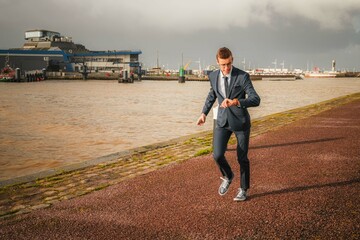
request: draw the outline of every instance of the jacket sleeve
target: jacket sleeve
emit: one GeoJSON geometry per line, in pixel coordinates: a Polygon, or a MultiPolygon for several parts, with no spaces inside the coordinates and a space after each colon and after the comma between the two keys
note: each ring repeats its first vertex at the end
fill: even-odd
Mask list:
{"type": "Polygon", "coordinates": [[[253,107],[259,106],[261,100],[259,96],[255,90],[250,79],[250,77],[248,73],[247,72],[244,76],[244,90],[247,96],[246,98],[242,99],[238,99],[240,103],[240,107],[244,108],[253,107]]]}
{"type": "Polygon", "coordinates": [[[214,89],[213,91],[213,87],[211,87],[206,99],[204,106],[202,110],[202,114],[203,112],[207,116],[210,111],[213,105],[216,100],[216,97],[217,99],[214,89]]]}

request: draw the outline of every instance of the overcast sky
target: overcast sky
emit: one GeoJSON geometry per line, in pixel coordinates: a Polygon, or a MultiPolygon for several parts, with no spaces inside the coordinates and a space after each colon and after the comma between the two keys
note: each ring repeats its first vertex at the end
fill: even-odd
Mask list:
{"type": "Polygon", "coordinates": [[[336,59],[337,69],[360,70],[360,0],[195,0],[55,0],[0,0],[0,49],[20,47],[24,42],[24,31],[32,29],[45,29],[59,32],[63,35],[72,37],[74,42],[84,44],[89,50],[141,50],[140,60],[146,68],[156,66],[158,55],[160,65],[166,68],[178,68],[182,62],[182,54],[184,64],[192,60],[191,68],[197,68],[199,59],[203,67],[216,63],[215,54],[219,47],[226,46],[232,50],[235,58],[234,65],[243,67],[243,61],[245,57],[246,67],[275,67],[273,63],[277,58],[277,68],[283,60],[286,68],[301,68],[305,70],[316,66],[322,69],[331,70],[331,60],[336,59]]]}

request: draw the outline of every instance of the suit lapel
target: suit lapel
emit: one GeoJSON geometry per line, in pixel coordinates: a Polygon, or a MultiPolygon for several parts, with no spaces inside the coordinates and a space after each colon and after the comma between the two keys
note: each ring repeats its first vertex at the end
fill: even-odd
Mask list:
{"type": "Polygon", "coordinates": [[[216,75],[216,77],[217,78],[213,79],[214,83],[213,85],[214,87],[214,91],[220,95],[221,96],[222,96],[221,92],[219,90],[219,77],[220,71],[219,69],[216,75]]]}
{"type": "Polygon", "coordinates": [[[226,96],[229,98],[231,95],[231,93],[233,89],[237,76],[237,75],[234,68],[233,69],[231,73],[231,78],[229,86],[229,96],[226,96]]]}

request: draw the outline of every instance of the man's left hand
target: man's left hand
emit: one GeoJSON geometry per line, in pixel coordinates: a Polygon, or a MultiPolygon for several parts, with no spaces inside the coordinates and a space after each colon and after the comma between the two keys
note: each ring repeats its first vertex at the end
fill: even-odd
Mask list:
{"type": "Polygon", "coordinates": [[[237,100],[236,98],[232,100],[227,98],[221,103],[220,107],[225,108],[233,106],[238,106],[239,104],[238,98],[237,100]]]}

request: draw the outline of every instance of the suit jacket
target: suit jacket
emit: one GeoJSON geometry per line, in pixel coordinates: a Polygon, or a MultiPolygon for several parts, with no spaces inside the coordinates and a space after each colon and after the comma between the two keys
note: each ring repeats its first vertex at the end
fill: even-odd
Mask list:
{"type": "MultiPolygon", "coordinates": [[[[227,98],[232,99],[237,98],[240,103],[240,107],[236,106],[232,106],[227,108],[223,108],[219,107],[218,111],[217,120],[217,125],[220,127],[225,127],[227,122],[233,131],[240,131],[249,129],[251,125],[250,116],[247,109],[249,107],[254,107],[260,105],[260,97],[256,92],[251,82],[249,74],[237,68],[232,67],[231,78],[229,86],[229,91],[227,98]]],[[[221,70],[217,70],[209,74],[209,77],[211,87],[205,102],[202,112],[207,116],[217,98],[218,100],[219,106],[225,98],[220,92],[218,82],[220,71],[221,70]]]]}

